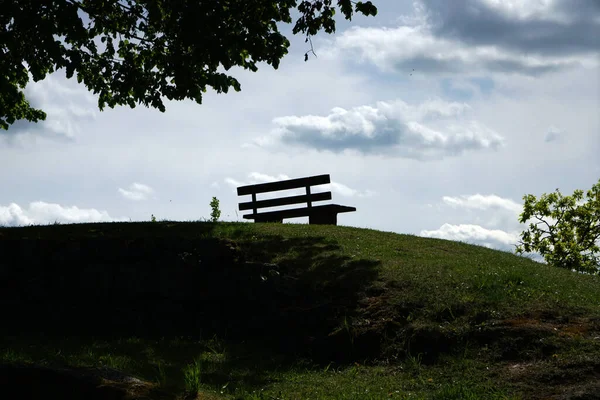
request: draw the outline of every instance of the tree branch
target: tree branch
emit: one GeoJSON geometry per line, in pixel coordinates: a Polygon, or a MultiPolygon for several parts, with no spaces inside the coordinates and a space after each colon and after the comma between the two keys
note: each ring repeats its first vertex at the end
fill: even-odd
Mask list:
{"type": "Polygon", "coordinates": [[[307,34],[306,41],[304,42],[308,41],[310,44],[310,50],[305,53],[305,61],[309,60],[308,59],[308,53],[312,52],[315,57],[317,57],[316,53],[315,53],[311,38],[310,39],[310,35],[307,34]]]}
{"type": "Polygon", "coordinates": [[[535,218],[540,221],[538,224],[540,223],[544,223],[548,228],[548,231],[545,231],[540,229],[541,232],[542,230],[542,233],[546,233],[550,234],[552,232],[552,228],[548,223],[548,222],[544,220],[540,217],[536,215],[534,215],[534,219],[535,218]]]}
{"type": "MultiPolygon", "coordinates": [[[[119,30],[114,30],[114,32],[124,35],[128,38],[135,39],[145,43],[154,44],[154,42],[145,38],[139,36],[131,32],[126,32],[119,30]]],[[[75,2],[72,0],[64,0],[68,3],[75,6],[86,13],[91,17],[94,18],[96,17],[88,8],[83,6],[81,3],[75,2]]],[[[116,3],[121,7],[128,11],[133,10],[127,6],[120,3],[116,3]]],[[[136,14],[139,18],[143,19],[147,22],[150,22],[146,17],[142,15],[136,14]]],[[[136,31],[137,29],[137,23],[136,25],[136,31]]]]}
{"type": "Polygon", "coordinates": [[[119,2],[116,4],[128,11],[134,13],[134,15],[141,19],[142,19],[148,23],[150,22],[147,17],[142,14],[136,13],[134,12],[132,8],[120,2],[119,2]]]}

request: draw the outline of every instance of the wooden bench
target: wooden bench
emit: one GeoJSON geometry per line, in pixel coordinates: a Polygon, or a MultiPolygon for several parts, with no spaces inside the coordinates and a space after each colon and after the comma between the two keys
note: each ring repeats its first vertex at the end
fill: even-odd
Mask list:
{"type": "Polygon", "coordinates": [[[252,195],[252,201],[239,203],[239,210],[253,210],[252,214],[243,215],[243,219],[252,219],[256,222],[283,222],[283,219],[309,216],[309,224],[322,224],[337,225],[337,213],[357,211],[355,207],[344,206],[336,204],[330,204],[313,206],[313,202],[331,200],[333,195],[329,192],[311,193],[311,186],[315,186],[330,183],[330,174],[302,178],[238,187],[237,192],[239,196],[252,195]],[[307,194],[262,200],[257,200],[257,194],[299,188],[305,188],[307,194]],[[306,207],[264,212],[257,212],[262,208],[281,206],[302,203],[306,203],[306,207]]]}

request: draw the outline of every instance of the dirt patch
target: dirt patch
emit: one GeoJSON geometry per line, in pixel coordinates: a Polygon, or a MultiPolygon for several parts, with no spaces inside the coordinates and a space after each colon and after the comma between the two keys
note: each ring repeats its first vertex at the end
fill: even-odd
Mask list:
{"type": "Polygon", "coordinates": [[[518,363],[507,366],[507,371],[511,377],[515,382],[517,387],[521,387],[527,398],[534,400],[600,400],[600,374],[589,371],[589,368],[578,369],[572,366],[574,368],[553,366],[543,363],[518,363]]]}
{"type": "Polygon", "coordinates": [[[71,400],[85,399],[90,400],[145,400],[156,399],[165,400],[172,397],[161,391],[153,384],[122,373],[118,371],[109,369],[49,367],[45,366],[22,364],[0,364],[0,398],[28,400],[56,399],[71,400]]]}
{"type": "Polygon", "coordinates": [[[523,392],[528,394],[526,398],[537,399],[561,399],[600,399],[600,361],[590,357],[580,356],[575,358],[563,360],[560,355],[553,355],[550,359],[525,362],[513,362],[506,364],[503,368],[502,374],[508,377],[516,387],[520,387],[523,392]]]}
{"type": "Polygon", "coordinates": [[[566,318],[555,318],[549,319],[538,316],[523,317],[502,321],[503,324],[512,328],[519,328],[530,329],[552,333],[560,337],[569,338],[596,339],[600,334],[600,324],[598,320],[587,318],[574,317],[566,318]]]}
{"type": "Polygon", "coordinates": [[[580,383],[566,386],[562,388],[560,393],[548,398],[554,400],[600,400],[600,380],[597,380],[584,383],[580,383]]]}
{"type": "Polygon", "coordinates": [[[597,320],[576,317],[560,318],[545,318],[541,316],[535,315],[508,319],[487,321],[486,326],[473,334],[477,342],[483,345],[494,346],[497,350],[499,359],[510,361],[524,361],[532,358],[551,357],[562,347],[561,343],[575,339],[582,340],[596,340],[600,334],[600,326],[597,320]]]}

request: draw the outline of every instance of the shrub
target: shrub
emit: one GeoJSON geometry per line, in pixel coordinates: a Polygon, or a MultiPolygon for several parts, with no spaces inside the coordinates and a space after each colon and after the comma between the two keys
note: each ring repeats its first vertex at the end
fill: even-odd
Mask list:
{"type": "Polygon", "coordinates": [[[212,197],[212,199],[210,203],[211,210],[212,210],[210,215],[212,223],[213,222],[217,222],[221,215],[221,211],[219,207],[219,201],[216,197],[212,197]]]}

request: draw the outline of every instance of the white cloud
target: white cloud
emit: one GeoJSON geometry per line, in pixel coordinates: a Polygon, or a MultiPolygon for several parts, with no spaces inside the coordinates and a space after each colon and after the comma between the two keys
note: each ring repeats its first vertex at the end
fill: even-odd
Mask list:
{"type": "MultiPolygon", "coordinates": [[[[330,191],[335,194],[338,194],[345,197],[371,197],[377,194],[375,191],[369,190],[358,190],[337,182],[332,181],[330,184],[325,184],[312,187],[312,193],[330,191]]],[[[276,176],[255,172],[248,174],[248,178],[243,182],[229,177],[224,179],[225,182],[233,188],[247,185],[272,182],[291,179],[288,175],[282,174],[276,176]]],[[[298,189],[290,190],[290,193],[294,192],[294,194],[304,194],[306,189],[300,188],[298,189]]],[[[277,197],[277,193],[269,194],[269,196],[277,197]]]]}
{"type": "Polygon", "coordinates": [[[472,224],[461,224],[455,225],[446,223],[436,230],[422,230],[420,235],[426,237],[431,237],[479,244],[497,248],[510,249],[514,249],[514,245],[516,245],[519,239],[518,233],[514,232],[508,232],[496,229],[487,229],[481,226],[472,224]]]}
{"type": "Polygon", "coordinates": [[[448,80],[448,86],[447,90],[456,93],[477,94],[481,94],[482,90],[480,86],[471,80],[468,80],[464,78],[459,77],[452,79],[448,80]]]}
{"type": "Polygon", "coordinates": [[[27,215],[24,210],[15,203],[12,203],[7,206],[0,206],[0,226],[12,226],[29,225],[34,223],[32,219],[27,215]]]}
{"type": "Polygon", "coordinates": [[[453,207],[482,210],[497,209],[503,209],[515,214],[519,214],[522,210],[522,205],[510,199],[503,198],[496,195],[486,195],[477,194],[473,195],[465,195],[458,197],[445,196],[442,198],[443,202],[453,207]]]}
{"type": "Polygon", "coordinates": [[[245,183],[244,183],[229,177],[224,179],[225,183],[226,183],[232,187],[235,188],[246,185],[245,183]]]}
{"type": "MultiPolygon", "coordinates": [[[[281,174],[274,176],[257,172],[250,172],[244,181],[239,181],[233,178],[228,177],[224,179],[225,183],[226,183],[235,190],[237,187],[278,181],[283,180],[287,180],[291,178],[285,174],[281,174]]],[[[260,195],[262,199],[273,198],[278,197],[277,193],[265,193],[260,195]]],[[[289,190],[288,194],[304,194],[304,190],[300,189],[289,190]]]]}
{"type": "Polygon", "coordinates": [[[337,193],[345,197],[371,197],[377,194],[375,191],[370,190],[366,190],[362,191],[351,188],[343,184],[335,182],[331,182],[331,184],[323,186],[330,186],[330,190],[334,193],[337,193]]]}
{"type": "Polygon", "coordinates": [[[255,172],[253,172],[248,175],[249,181],[248,185],[249,184],[265,183],[283,180],[286,180],[291,179],[288,175],[282,174],[278,174],[280,175],[273,176],[266,174],[255,172]]]}
{"type": "MultiPolygon", "coordinates": [[[[465,211],[466,214],[453,214],[454,223],[446,222],[437,230],[422,230],[421,235],[427,237],[433,237],[479,244],[492,248],[500,248],[506,250],[513,250],[519,239],[523,227],[518,221],[518,216],[522,209],[522,205],[510,199],[501,197],[493,194],[489,195],[473,194],[474,195],[448,196],[442,196],[443,204],[457,211],[465,211]]],[[[443,214],[449,214],[440,207],[439,212],[443,214]]]]}
{"type": "Polygon", "coordinates": [[[93,95],[84,87],[77,83],[75,79],[67,80],[62,72],[57,72],[38,82],[30,82],[24,91],[27,99],[33,107],[42,109],[47,115],[46,120],[35,123],[22,120],[17,121],[11,125],[6,133],[6,139],[9,144],[23,143],[21,136],[39,136],[51,139],[72,140],[80,133],[82,124],[88,123],[96,119],[97,113],[97,104],[93,95]]]}
{"type": "Polygon", "coordinates": [[[129,221],[127,217],[115,218],[110,216],[107,211],[102,211],[95,209],[83,209],[76,206],[66,207],[59,204],[37,201],[29,204],[29,208],[25,209],[14,203],[7,206],[0,206],[0,226],[19,226],[35,224],[45,224],[57,222],[62,223],[104,222],[123,221],[129,221]]]}
{"type": "Polygon", "coordinates": [[[560,15],[553,13],[553,4],[557,2],[554,0],[482,0],[481,3],[486,6],[508,17],[516,18],[521,20],[536,19],[551,21],[561,21],[560,15]]]}
{"type": "Polygon", "coordinates": [[[154,191],[152,188],[144,184],[138,183],[134,183],[130,185],[128,190],[120,188],[118,190],[121,195],[128,200],[137,201],[147,200],[148,198],[154,191]]]}
{"type": "Polygon", "coordinates": [[[484,73],[538,75],[543,73],[576,66],[582,61],[578,58],[542,56],[502,50],[492,45],[482,45],[473,47],[454,41],[436,37],[423,26],[411,27],[404,26],[395,28],[364,28],[356,27],[348,30],[338,37],[335,42],[336,47],[327,50],[327,57],[343,57],[361,62],[371,62],[384,72],[396,72],[408,75],[414,69],[413,75],[417,77],[434,74],[438,76],[447,76],[484,73]]]}
{"type": "Polygon", "coordinates": [[[410,105],[401,100],[390,102],[381,101],[372,106],[368,105],[355,107],[349,110],[339,107],[334,108],[327,116],[304,115],[274,118],[273,122],[277,127],[269,136],[260,138],[254,142],[259,146],[268,148],[280,145],[286,150],[290,144],[337,153],[353,151],[363,154],[375,154],[422,160],[441,159],[450,156],[457,156],[467,151],[482,150],[496,150],[504,145],[504,138],[491,129],[476,121],[463,118],[471,108],[465,103],[447,102],[435,97],[416,106],[410,105]]]}
{"type": "Polygon", "coordinates": [[[579,0],[577,7],[568,4],[576,0],[557,1],[519,0],[512,1],[498,0],[423,0],[414,2],[414,16],[404,16],[397,27],[364,27],[355,26],[336,36],[329,48],[320,52],[327,58],[341,57],[347,60],[372,63],[385,72],[397,72],[406,77],[412,72],[414,80],[426,75],[446,76],[487,73],[498,75],[512,75],[541,76],[547,73],[582,65],[594,68],[598,66],[597,54],[599,25],[596,18],[600,18],[600,7],[584,4],[585,0],[579,0]]]}
{"type": "Polygon", "coordinates": [[[288,175],[282,174],[275,176],[273,176],[256,172],[252,172],[248,174],[247,179],[243,181],[239,181],[228,177],[224,181],[232,187],[236,188],[240,186],[252,185],[255,184],[272,182],[282,180],[286,180],[290,179],[288,175]]]}

